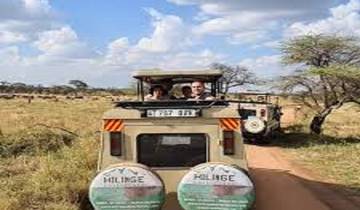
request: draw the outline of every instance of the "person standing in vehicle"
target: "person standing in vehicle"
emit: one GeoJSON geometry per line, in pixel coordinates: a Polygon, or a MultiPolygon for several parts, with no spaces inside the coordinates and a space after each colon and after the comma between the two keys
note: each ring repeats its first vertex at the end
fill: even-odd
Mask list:
{"type": "Polygon", "coordinates": [[[192,98],[196,100],[211,100],[215,99],[211,94],[205,91],[205,85],[203,81],[195,81],[191,83],[192,94],[192,98]]]}

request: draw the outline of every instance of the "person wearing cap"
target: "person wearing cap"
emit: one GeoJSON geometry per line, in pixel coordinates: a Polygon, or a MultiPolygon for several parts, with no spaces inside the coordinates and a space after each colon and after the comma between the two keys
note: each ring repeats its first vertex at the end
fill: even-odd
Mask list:
{"type": "Polygon", "coordinates": [[[214,100],[215,98],[209,93],[205,91],[205,85],[203,81],[195,81],[191,83],[192,95],[192,99],[199,100],[214,100]]]}

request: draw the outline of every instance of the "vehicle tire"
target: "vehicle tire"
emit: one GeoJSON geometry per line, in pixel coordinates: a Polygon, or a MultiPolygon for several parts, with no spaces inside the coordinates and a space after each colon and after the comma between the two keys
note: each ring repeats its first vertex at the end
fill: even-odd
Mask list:
{"type": "Polygon", "coordinates": [[[220,163],[205,163],[193,167],[182,179],[178,186],[178,200],[183,209],[187,210],[204,209],[222,209],[245,210],[249,210],[253,205],[255,198],[255,192],[253,183],[245,170],[232,165],[220,163]]]}
{"type": "Polygon", "coordinates": [[[275,131],[278,133],[283,133],[283,130],[280,125],[278,128],[277,127],[275,131]]]}
{"type": "Polygon", "coordinates": [[[250,133],[254,134],[258,134],[264,131],[265,127],[265,125],[264,121],[258,118],[249,118],[251,119],[247,119],[244,125],[245,130],[250,133]]]}
{"type": "Polygon", "coordinates": [[[91,203],[95,209],[99,210],[112,209],[127,209],[127,208],[135,210],[149,210],[160,209],[165,199],[165,194],[164,185],[160,177],[154,172],[144,165],[135,163],[124,163],[112,166],[99,173],[92,181],[89,191],[89,196],[91,203]]]}
{"type": "Polygon", "coordinates": [[[253,139],[249,138],[245,138],[244,136],[243,141],[244,139],[244,143],[249,144],[253,144],[254,143],[253,139]]]}
{"type": "Polygon", "coordinates": [[[262,145],[266,145],[271,143],[272,137],[270,136],[260,136],[262,137],[257,137],[255,141],[257,143],[255,144],[262,145]]]}

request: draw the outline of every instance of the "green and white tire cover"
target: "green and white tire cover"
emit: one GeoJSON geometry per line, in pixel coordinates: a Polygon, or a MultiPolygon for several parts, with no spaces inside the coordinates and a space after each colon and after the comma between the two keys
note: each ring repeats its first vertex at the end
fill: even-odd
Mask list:
{"type": "Polygon", "coordinates": [[[247,175],[240,169],[236,167],[220,163],[205,163],[194,167],[183,177],[178,187],[178,199],[181,206],[186,210],[210,210],[214,209],[219,210],[247,210],[251,208],[255,199],[255,193],[253,184],[247,175]]]}
{"type": "Polygon", "coordinates": [[[101,172],[95,177],[90,186],[89,195],[91,203],[96,210],[118,209],[135,210],[156,210],[160,209],[165,199],[164,186],[158,175],[148,169],[147,167],[140,164],[129,164],[125,165],[117,165],[101,172]]]}
{"type": "Polygon", "coordinates": [[[258,118],[250,118],[248,119],[247,119],[244,125],[246,131],[255,134],[257,134],[261,132],[265,129],[265,122],[258,118]]]}

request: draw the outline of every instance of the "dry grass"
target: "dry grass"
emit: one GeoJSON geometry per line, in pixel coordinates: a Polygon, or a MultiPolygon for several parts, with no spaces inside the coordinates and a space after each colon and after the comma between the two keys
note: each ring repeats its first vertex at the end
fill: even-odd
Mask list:
{"type": "Polygon", "coordinates": [[[102,113],[112,106],[109,101],[65,101],[53,102],[37,100],[30,104],[25,100],[16,100],[6,101],[0,100],[0,127],[1,131],[0,146],[0,184],[1,188],[0,195],[0,209],[4,210],[21,209],[52,209],[57,210],[86,209],[87,190],[90,181],[96,170],[98,139],[102,113]]]}
{"type": "Polygon", "coordinates": [[[321,137],[308,134],[308,127],[311,117],[311,110],[304,110],[309,116],[300,122],[292,128],[296,128],[290,133],[282,135],[279,140],[281,145],[297,160],[313,171],[328,179],[328,181],[336,183],[340,188],[349,189],[348,192],[360,195],[360,110],[360,106],[355,104],[348,104],[335,111],[326,119],[324,126],[324,133],[321,137]]]}
{"type": "Polygon", "coordinates": [[[346,104],[340,109],[334,111],[329,117],[326,122],[325,127],[324,125],[325,134],[328,135],[340,137],[359,137],[360,139],[360,106],[355,104],[346,104]]]}
{"type": "MultiPolygon", "coordinates": [[[[0,100],[0,183],[0,210],[30,209],[63,210],[89,209],[86,200],[88,186],[96,170],[97,151],[101,114],[111,106],[111,102],[102,100],[94,101],[81,100],[77,101],[62,101],[56,102],[35,100],[29,105],[26,100],[0,100]]],[[[307,122],[303,120],[299,127],[301,132],[289,134],[281,137],[285,150],[309,167],[314,169],[324,176],[342,185],[349,187],[360,189],[360,142],[357,142],[360,137],[360,108],[354,105],[350,105],[336,111],[325,123],[325,136],[317,137],[305,134],[303,125],[307,122]]]]}
{"type": "Polygon", "coordinates": [[[360,167],[359,169],[360,161],[360,143],[333,143],[329,142],[325,144],[316,144],[306,147],[295,149],[290,150],[291,154],[299,160],[303,162],[306,166],[324,177],[329,181],[338,184],[342,188],[352,189],[348,192],[354,192],[360,195],[360,167]]]}

